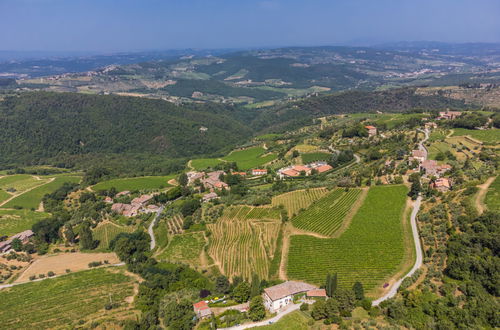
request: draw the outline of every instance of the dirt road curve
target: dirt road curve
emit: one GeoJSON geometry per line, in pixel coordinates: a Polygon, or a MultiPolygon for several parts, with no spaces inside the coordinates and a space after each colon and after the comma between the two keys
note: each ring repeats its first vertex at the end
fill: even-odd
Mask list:
{"type": "Polygon", "coordinates": [[[155,248],[156,244],[153,228],[162,212],[163,212],[164,206],[163,206],[159,208],[155,217],[151,223],[148,228],[148,232],[150,236],[151,240],[150,245],[150,250],[152,250],[155,248]]]}

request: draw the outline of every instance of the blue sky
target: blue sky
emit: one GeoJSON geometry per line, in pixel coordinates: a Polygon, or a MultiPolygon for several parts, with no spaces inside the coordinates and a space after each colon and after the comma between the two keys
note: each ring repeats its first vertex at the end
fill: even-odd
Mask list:
{"type": "Polygon", "coordinates": [[[425,40],[452,42],[500,42],[500,0],[171,0],[0,0],[0,50],[77,51],[124,51],[159,49],[261,47],[304,45],[323,45],[425,40]]]}

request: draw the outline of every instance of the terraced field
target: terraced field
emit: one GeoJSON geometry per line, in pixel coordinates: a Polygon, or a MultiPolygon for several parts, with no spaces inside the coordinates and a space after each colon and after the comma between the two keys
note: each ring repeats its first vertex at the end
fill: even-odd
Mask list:
{"type": "Polygon", "coordinates": [[[2,206],[4,208],[10,208],[19,207],[31,209],[31,208],[36,209],[39,205],[42,200],[43,196],[56,190],[62,186],[66,182],[72,183],[76,183],[80,182],[81,178],[80,176],[57,176],[54,180],[50,182],[37,187],[29,191],[18,196],[2,206]]]}
{"type": "Polygon", "coordinates": [[[492,143],[498,143],[499,140],[500,142],[500,129],[475,130],[466,129],[460,128],[455,128],[454,131],[453,136],[466,136],[466,135],[470,136],[475,139],[479,140],[483,142],[492,143]]]}
{"type": "Polygon", "coordinates": [[[110,222],[101,225],[97,227],[93,230],[94,239],[100,240],[97,249],[101,250],[105,250],[109,248],[110,241],[114,239],[117,235],[123,232],[133,232],[134,228],[130,227],[120,226],[110,222]]]}
{"type": "Polygon", "coordinates": [[[322,235],[329,236],[333,235],[342,225],[344,219],[359,196],[361,191],[360,189],[349,189],[347,192],[343,189],[338,188],[333,191],[316,202],[312,206],[300,213],[295,217],[292,220],[293,225],[297,228],[318,233],[322,235]]]}
{"type": "Polygon", "coordinates": [[[360,281],[368,292],[380,286],[391,276],[398,272],[405,260],[405,241],[403,229],[402,216],[405,206],[407,187],[400,185],[394,186],[378,186],[370,188],[367,196],[359,210],[354,217],[348,229],[339,238],[323,239],[302,235],[292,237],[288,256],[287,273],[290,279],[302,280],[320,285],[324,282],[327,273],[338,273],[340,286],[351,287],[355,281],[360,281]]]}
{"type": "Polygon", "coordinates": [[[215,262],[219,264],[222,273],[231,278],[236,275],[242,276],[247,279],[250,279],[253,273],[257,273],[261,279],[268,278],[270,261],[272,260],[274,255],[281,224],[280,213],[276,210],[268,208],[256,208],[244,206],[233,206],[226,209],[223,214],[215,224],[209,224],[208,227],[211,233],[208,252],[215,262]]]}
{"type": "MultiPolygon", "coordinates": [[[[131,278],[119,272],[114,268],[114,273],[104,269],[98,269],[80,272],[38,282],[34,282],[20,285],[8,289],[0,290],[0,323],[4,329],[36,329],[59,328],[71,328],[76,326],[81,319],[85,322],[123,313],[130,308],[125,298],[133,295],[133,283],[131,278]],[[109,311],[104,311],[104,306],[111,300],[120,306],[109,311]]],[[[129,317],[132,316],[129,310],[129,317]]],[[[119,316],[124,317],[124,313],[119,316]]]]}
{"type": "Polygon", "coordinates": [[[244,171],[261,166],[277,158],[277,154],[269,154],[265,155],[266,151],[263,147],[253,147],[243,150],[235,151],[224,157],[223,160],[231,162],[236,162],[239,169],[244,171]]]}
{"type": "Polygon", "coordinates": [[[206,243],[203,232],[195,232],[193,233],[189,233],[173,236],[166,249],[159,254],[156,258],[161,261],[173,262],[174,263],[179,262],[188,264],[194,267],[198,266],[200,263],[200,255],[206,243]]]}
{"type": "Polygon", "coordinates": [[[22,210],[4,210],[0,209],[0,235],[7,235],[9,236],[23,231],[31,228],[33,224],[45,218],[49,217],[49,213],[39,212],[34,212],[26,209],[22,210]]]}
{"type": "Polygon", "coordinates": [[[315,189],[299,190],[290,192],[279,195],[272,198],[272,206],[276,206],[283,205],[287,211],[289,217],[291,217],[296,214],[297,214],[299,210],[308,208],[312,203],[320,198],[325,195],[329,191],[325,188],[313,188],[315,189]]]}
{"type": "Polygon", "coordinates": [[[93,186],[92,189],[95,191],[103,190],[107,190],[113,187],[119,191],[130,190],[130,191],[137,190],[141,190],[160,189],[164,188],[169,187],[168,181],[175,178],[175,175],[171,175],[167,176],[150,176],[144,177],[126,178],[114,179],[106,181],[101,182],[93,186]]]}

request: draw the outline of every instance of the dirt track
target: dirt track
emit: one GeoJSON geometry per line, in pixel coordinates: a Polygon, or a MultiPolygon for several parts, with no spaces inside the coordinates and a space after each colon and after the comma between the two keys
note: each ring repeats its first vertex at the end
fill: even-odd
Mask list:
{"type": "Polygon", "coordinates": [[[477,209],[479,214],[481,214],[485,211],[486,207],[484,204],[484,199],[490,185],[492,184],[496,177],[489,177],[482,185],[478,185],[479,190],[475,197],[475,205],[477,209]]]}

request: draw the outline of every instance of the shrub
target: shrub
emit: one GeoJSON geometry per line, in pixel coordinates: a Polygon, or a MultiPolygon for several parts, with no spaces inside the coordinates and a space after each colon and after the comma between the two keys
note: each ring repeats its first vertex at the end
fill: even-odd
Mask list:
{"type": "Polygon", "coordinates": [[[50,271],[46,274],[50,277],[51,277],[55,275],[56,274],[52,271],[50,271]]]}
{"type": "Polygon", "coordinates": [[[94,262],[90,262],[88,265],[89,268],[98,267],[102,265],[102,262],[100,261],[92,261],[94,262]]]}
{"type": "Polygon", "coordinates": [[[29,277],[29,280],[32,281],[36,279],[36,275],[33,275],[29,277]]]}
{"type": "Polygon", "coordinates": [[[307,303],[303,303],[300,307],[300,310],[303,311],[308,311],[309,309],[309,305],[307,303]]]}
{"type": "Polygon", "coordinates": [[[64,270],[67,272],[65,273],[70,273],[72,271],[69,269],[64,270]]]}
{"type": "Polygon", "coordinates": [[[45,278],[45,274],[39,274],[39,278],[45,278]]]}

